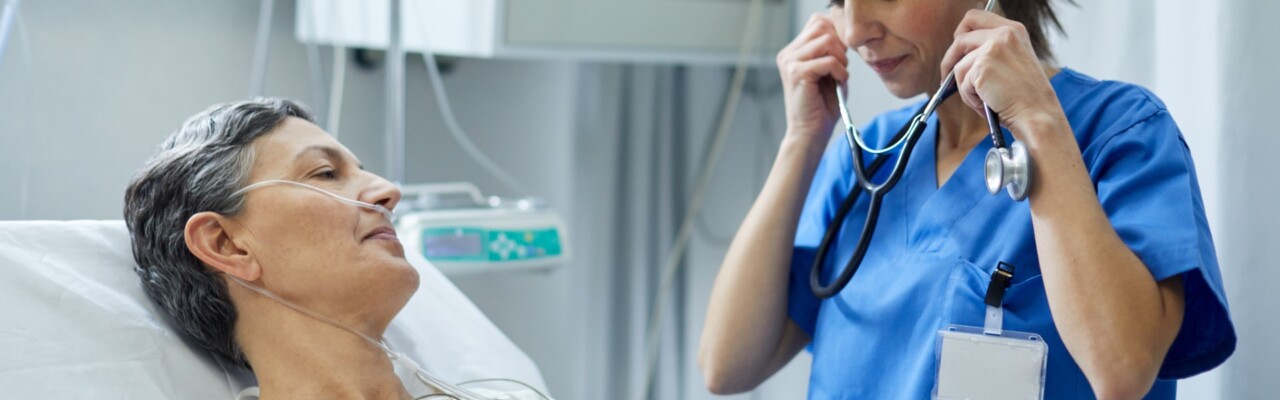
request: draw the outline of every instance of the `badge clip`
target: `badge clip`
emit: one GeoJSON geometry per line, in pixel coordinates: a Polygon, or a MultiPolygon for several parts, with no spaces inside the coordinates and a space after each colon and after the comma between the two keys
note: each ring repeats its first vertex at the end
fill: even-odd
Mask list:
{"type": "Polygon", "coordinates": [[[1003,311],[1002,304],[1004,294],[1006,290],[1011,284],[1015,267],[1001,260],[992,274],[987,290],[985,298],[986,310],[986,317],[983,331],[985,334],[998,336],[1002,334],[1003,311]]]}

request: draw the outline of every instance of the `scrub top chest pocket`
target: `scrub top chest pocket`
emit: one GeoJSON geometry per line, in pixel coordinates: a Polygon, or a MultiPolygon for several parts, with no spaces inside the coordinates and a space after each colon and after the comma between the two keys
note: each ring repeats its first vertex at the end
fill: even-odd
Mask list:
{"type": "MultiPolygon", "coordinates": [[[[1002,302],[1004,309],[1004,326],[1009,329],[1033,332],[1044,334],[1044,330],[1056,330],[1048,313],[1048,304],[1041,277],[1037,268],[1015,264],[1015,274],[1003,293],[1002,302]]],[[[970,326],[983,326],[985,321],[987,290],[996,267],[995,262],[985,267],[980,267],[967,259],[959,258],[949,278],[943,323],[970,326]]]]}
{"type": "MultiPolygon", "coordinates": [[[[984,317],[981,326],[951,324],[938,331],[935,350],[937,372],[932,397],[936,399],[975,400],[1040,400],[1044,398],[1049,348],[1040,335],[1035,333],[1004,330],[1004,300],[1017,268],[1001,261],[990,275],[981,301],[984,317]]],[[[967,275],[967,263],[961,263],[958,273],[967,275]]],[[[967,297],[959,301],[973,300],[967,297]]],[[[952,296],[951,302],[959,300],[952,296]]]]}

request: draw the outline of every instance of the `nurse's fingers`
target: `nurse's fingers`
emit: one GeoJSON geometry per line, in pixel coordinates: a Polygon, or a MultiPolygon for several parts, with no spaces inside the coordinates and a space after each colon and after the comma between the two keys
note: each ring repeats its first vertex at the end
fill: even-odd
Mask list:
{"type": "MultiPolygon", "coordinates": [[[[847,50],[837,35],[833,21],[829,16],[822,14],[813,14],[803,30],[790,44],[778,53],[776,62],[785,85],[793,88],[795,84],[807,81],[816,82],[817,78],[810,76],[815,65],[826,65],[826,61],[818,63],[808,63],[809,61],[829,57],[843,66],[848,64],[847,50]]],[[[847,80],[847,73],[842,66],[839,71],[834,71],[817,77],[828,76],[840,81],[847,80]]]]}
{"type": "Polygon", "coordinates": [[[839,82],[844,82],[848,80],[849,76],[846,68],[846,64],[832,56],[824,56],[813,59],[789,63],[784,72],[793,82],[818,83],[823,77],[830,77],[839,82]]]}
{"type": "Polygon", "coordinates": [[[964,89],[975,90],[975,80],[970,76],[976,59],[985,55],[990,48],[990,30],[970,32],[956,38],[944,57],[940,67],[944,73],[953,72],[955,76],[957,87],[960,91],[961,97],[965,99],[966,104],[972,105],[967,97],[974,93],[966,93],[964,89]]]}
{"type": "Polygon", "coordinates": [[[804,44],[793,52],[789,54],[790,59],[800,61],[818,58],[824,56],[830,56],[834,57],[847,66],[848,60],[847,49],[839,38],[833,35],[821,35],[804,44]]]}
{"type": "Polygon", "coordinates": [[[985,116],[983,108],[984,103],[978,93],[977,88],[978,83],[983,78],[980,76],[979,69],[974,68],[981,58],[980,53],[985,50],[980,49],[969,53],[955,64],[954,69],[957,87],[957,92],[960,96],[963,102],[976,112],[985,116]]]}
{"type": "Polygon", "coordinates": [[[1016,21],[1011,20],[994,13],[979,9],[975,9],[967,12],[965,16],[955,30],[954,36],[959,36],[965,33],[984,29],[988,29],[1001,26],[1022,25],[1016,21]]]}
{"type": "Polygon", "coordinates": [[[947,72],[953,70],[958,62],[963,58],[980,47],[996,39],[1000,35],[995,29],[988,29],[979,31],[969,32],[956,37],[944,55],[940,64],[944,77],[947,72]]]}
{"type": "Polygon", "coordinates": [[[830,55],[844,59],[847,65],[847,57],[844,50],[837,50],[835,45],[830,43],[831,39],[821,39],[825,38],[835,38],[838,43],[838,37],[835,33],[835,29],[830,17],[820,14],[814,14],[802,32],[789,44],[778,52],[775,61],[785,84],[789,86],[796,81],[790,79],[786,71],[793,68],[794,63],[820,57],[824,55],[830,55]]]}
{"type": "Polygon", "coordinates": [[[783,50],[792,50],[798,48],[811,41],[815,38],[825,34],[829,34],[838,37],[838,34],[835,28],[834,21],[830,16],[819,13],[814,13],[810,18],[801,31],[783,50]]]}
{"type": "Polygon", "coordinates": [[[1023,25],[980,10],[969,11],[956,34],[955,39],[945,54],[940,65],[943,72],[940,78],[953,69],[956,63],[967,54],[977,48],[989,42],[993,42],[998,47],[1012,49],[1019,51],[1029,50],[1034,56],[1034,50],[1030,49],[1029,35],[1023,25]]]}

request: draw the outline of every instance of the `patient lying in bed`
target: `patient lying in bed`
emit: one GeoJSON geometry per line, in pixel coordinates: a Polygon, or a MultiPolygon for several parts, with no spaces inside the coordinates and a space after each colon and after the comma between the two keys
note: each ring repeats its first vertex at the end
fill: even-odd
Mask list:
{"type": "MultiPolygon", "coordinates": [[[[367,171],[348,149],[311,122],[313,118],[298,105],[286,100],[264,99],[216,106],[189,119],[133,178],[126,192],[124,216],[130,233],[137,272],[146,293],[172,320],[176,328],[204,348],[231,364],[249,367],[257,377],[262,399],[408,399],[439,392],[466,399],[470,393],[426,379],[405,379],[415,371],[396,370],[397,366],[377,343],[420,285],[419,273],[408,261],[387,215],[377,209],[393,210],[401,196],[395,185],[367,171]]],[[[516,398],[542,398],[535,390],[514,387],[516,398]]]]}

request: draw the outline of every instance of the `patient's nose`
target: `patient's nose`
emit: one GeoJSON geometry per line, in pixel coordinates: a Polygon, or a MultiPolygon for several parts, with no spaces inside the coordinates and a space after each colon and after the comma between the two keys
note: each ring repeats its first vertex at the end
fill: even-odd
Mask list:
{"type": "Polygon", "coordinates": [[[401,198],[402,194],[400,190],[396,185],[381,177],[370,173],[371,178],[370,185],[366,189],[361,191],[361,196],[358,200],[384,207],[388,210],[394,210],[401,198]]]}

